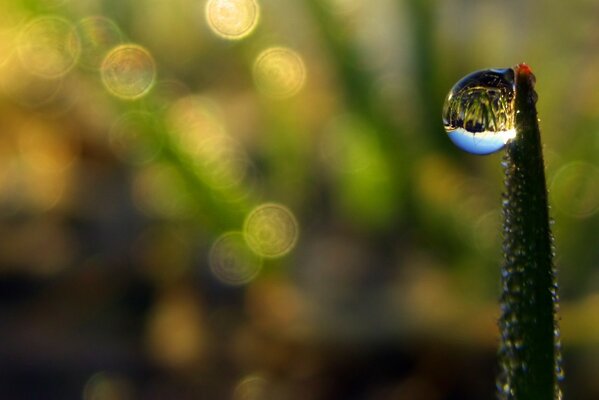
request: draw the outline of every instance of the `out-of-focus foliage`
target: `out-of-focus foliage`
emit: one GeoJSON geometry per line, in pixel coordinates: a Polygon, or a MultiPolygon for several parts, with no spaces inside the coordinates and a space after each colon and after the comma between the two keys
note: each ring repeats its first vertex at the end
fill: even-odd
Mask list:
{"type": "Polygon", "coordinates": [[[599,3],[587,0],[551,3],[541,8],[534,2],[399,0],[6,0],[0,6],[0,398],[179,399],[476,399],[492,397],[497,330],[502,180],[499,155],[477,157],[458,151],[445,136],[440,115],[445,94],[458,78],[474,70],[526,62],[535,70],[561,287],[567,397],[598,399],[599,349],[599,169],[599,3]]]}

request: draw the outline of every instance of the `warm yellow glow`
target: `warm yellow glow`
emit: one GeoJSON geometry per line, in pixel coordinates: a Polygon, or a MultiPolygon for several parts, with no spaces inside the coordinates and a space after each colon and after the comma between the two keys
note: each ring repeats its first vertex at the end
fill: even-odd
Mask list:
{"type": "Polygon", "coordinates": [[[28,23],[20,33],[17,45],[19,58],[24,68],[33,74],[49,79],[62,77],[74,66],[81,52],[81,43],[73,25],[64,19],[51,16],[37,18],[28,23]]]}
{"type": "Polygon", "coordinates": [[[183,368],[191,366],[199,360],[203,354],[205,346],[205,335],[201,316],[202,310],[193,292],[183,289],[179,289],[165,295],[159,300],[149,316],[147,335],[148,350],[155,360],[171,368],[183,368]]]}
{"type": "Polygon", "coordinates": [[[207,23],[213,32],[226,39],[235,40],[241,39],[249,35],[255,28],[259,20],[260,10],[256,0],[208,0],[205,11],[207,23]]]}
{"type": "Polygon", "coordinates": [[[156,68],[154,60],[149,52],[143,47],[133,44],[124,44],[114,48],[107,54],[102,63],[101,68],[101,72],[102,80],[106,88],[114,95],[123,99],[132,100],[140,98],[148,93],[155,81],[156,73],[156,68]]]}
{"type": "Polygon", "coordinates": [[[273,47],[262,52],[256,59],[253,69],[254,80],[256,85],[265,95],[279,99],[288,98],[298,93],[304,85],[306,80],[306,70],[304,62],[301,56],[296,52],[290,49],[283,47],[273,47]]]}
{"type": "Polygon", "coordinates": [[[243,234],[239,232],[229,232],[222,235],[214,242],[209,255],[209,263],[211,271],[216,278],[225,284],[234,285],[241,285],[246,284],[253,280],[259,274],[262,264],[262,260],[248,248],[245,242],[243,234]]]}
{"type": "Polygon", "coordinates": [[[105,17],[99,16],[92,16],[81,19],[76,26],[82,45],[82,51],[80,59],[80,65],[86,69],[95,70],[100,68],[103,58],[110,49],[118,45],[122,40],[122,34],[117,25],[111,20],[105,17]]]}
{"type": "Polygon", "coordinates": [[[46,173],[59,172],[69,167],[78,157],[78,147],[73,139],[62,133],[59,127],[46,124],[33,120],[25,124],[19,132],[17,139],[21,158],[33,169],[46,173]]]}
{"type": "MultiPolygon", "coordinates": [[[[8,27],[0,26],[0,67],[3,67],[13,55],[15,48],[15,39],[14,39],[17,34],[17,30],[13,27],[8,27]]],[[[5,21],[0,21],[0,23],[3,22],[5,21]]]]}
{"type": "Polygon", "coordinates": [[[36,108],[51,104],[53,100],[57,98],[62,89],[64,88],[62,79],[48,79],[38,75],[32,74],[28,68],[24,67],[18,57],[12,57],[2,66],[2,70],[0,74],[0,88],[3,95],[9,98],[13,101],[28,108],[36,108]]]}
{"type": "Polygon", "coordinates": [[[244,233],[247,244],[255,253],[265,257],[269,257],[273,258],[283,256],[293,249],[297,241],[299,234],[299,229],[298,224],[292,212],[287,208],[281,205],[272,203],[268,203],[259,206],[252,211],[246,218],[244,226],[244,233]]]}

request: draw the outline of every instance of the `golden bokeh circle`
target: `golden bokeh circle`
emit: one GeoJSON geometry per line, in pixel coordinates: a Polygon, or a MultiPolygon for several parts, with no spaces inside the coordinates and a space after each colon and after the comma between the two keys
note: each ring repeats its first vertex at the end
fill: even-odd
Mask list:
{"type": "Polygon", "coordinates": [[[255,28],[259,20],[260,10],[258,3],[254,0],[209,0],[206,4],[205,13],[207,22],[211,30],[217,35],[226,39],[233,40],[241,39],[249,35],[255,28]]]}
{"type": "Polygon", "coordinates": [[[129,100],[135,100],[147,94],[156,80],[156,66],[153,58],[149,52],[144,48],[135,44],[123,44],[111,49],[104,59],[101,66],[101,74],[102,80],[106,88],[114,95],[121,98],[129,100]]]}
{"type": "Polygon", "coordinates": [[[259,54],[254,64],[253,70],[254,80],[259,90],[268,96],[278,99],[288,98],[298,93],[304,85],[306,80],[306,68],[302,58],[296,51],[283,47],[274,47],[265,50],[259,54]]]}
{"type": "Polygon", "coordinates": [[[299,236],[299,226],[292,212],[286,207],[282,205],[273,203],[267,203],[259,206],[250,212],[245,221],[244,226],[244,231],[245,239],[249,247],[256,253],[264,257],[273,258],[280,257],[286,254],[292,250],[296,244],[299,236]]]}

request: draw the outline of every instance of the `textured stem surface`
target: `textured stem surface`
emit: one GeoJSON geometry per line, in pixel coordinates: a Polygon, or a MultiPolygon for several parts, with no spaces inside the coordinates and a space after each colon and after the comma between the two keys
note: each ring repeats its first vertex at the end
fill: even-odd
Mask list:
{"type": "Polygon", "coordinates": [[[501,299],[502,315],[500,319],[501,342],[500,351],[501,373],[498,380],[498,397],[503,400],[549,400],[560,399],[561,395],[558,383],[561,376],[561,365],[559,345],[559,332],[556,319],[557,303],[557,290],[553,260],[553,246],[549,223],[548,206],[541,141],[535,104],[537,96],[534,90],[535,78],[528,66],[522,64],[515,67],[516,88],[515,107],[516,138],[508,145],[504,162],[506,191],[503,205],[504,221],[504,264],[502,268],[502,292],[501,299]]]}

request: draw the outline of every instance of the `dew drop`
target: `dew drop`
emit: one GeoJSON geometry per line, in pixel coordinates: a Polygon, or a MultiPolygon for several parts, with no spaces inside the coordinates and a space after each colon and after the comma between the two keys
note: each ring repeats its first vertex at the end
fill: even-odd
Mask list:
{"type": "Polygon", "coordinates": [[[492,69],[477,71],[466,76],[456,83],[450,91],[445,101],[443,112],[443,121],[446,132],[453,143],[463,150],[473,154],[482,155],[490,154],[501,150],[507,142],[515,137],[514,117],[515,113],[514,108],[515,90],[514,71],[510,68],[504,69],[492,69]]]}

